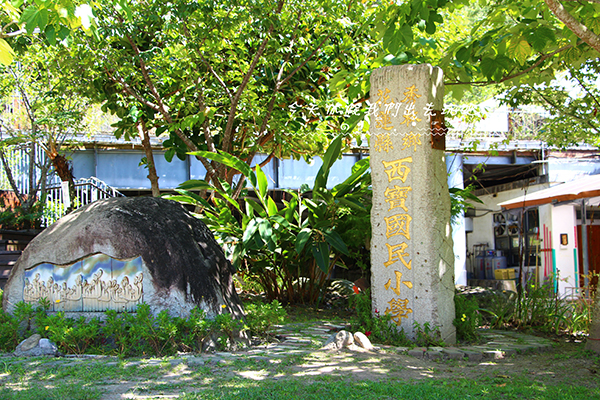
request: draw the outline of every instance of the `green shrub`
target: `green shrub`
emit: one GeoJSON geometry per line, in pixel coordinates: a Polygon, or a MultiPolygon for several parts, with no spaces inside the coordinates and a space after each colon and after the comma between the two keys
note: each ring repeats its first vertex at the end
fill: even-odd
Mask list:
{"type": "Polygon", "coordinates": [[[233,318],[230,313],[224,313],[216,316],[213,323],[213,329],[217,336],[217,341],[219,348],[224,350],[227,349],[235,348],[237,344],[235,339],[236,333],[242,331],[244,327],[242,322],[233,318]]]}
{"type": "Polygon", "coordinates": [[[475,342],[479,338],[478,329],[482,320],[479,311],[479,304],[474,298],[470,298],[465,295],[455,295],[454,299],[455,305],[455,317],[453,324],[456,328],[456,334],[458,342],[475,342]]]}
{"type": "Polygon", "coordinates": [[[102,331],[107,338],[112,338],[116,354],[122,357],[150,355],[163,356],[175,354],[178,349],[178,328],[180,324],[177,317],[171,317],[166,309],[162,311],[155,317],[151,312],[148,304],[139,304],[135,314],[126,312],[119,314],[112,310],[106,311],[107,318],[102,331]]]}
{"type": "Polygon", "coordinates": [[[440,331],[438,326],[431,326],[429,322],[426,322],[422,325],[415,321],[413,324],[413,327],[415,335],[414,343],[416,346],[423,347],[438,346],[442,347],[446,346],[445,342],[442,340],[440,331]]]}
{"type": "Polygon", "coordinates": [[[204,181],[192,180],[182,183],[177,190],[179,194],[166,197],[187,204],[202,208],[202,212],[199,216],[211,229],[245,282],[250,279],[262,290],[270,301],[276,299],[284,303],[306,303],[318,305],[322,300],[331,272],[336,265],[343,265],[345,260],[350,261],[358,255],[363,259],[368,258],[365,243],[369,232],[363,228],[352,231],[348,227],[358,220],[354,215],[360,215],[360,222],[368,221],[370,202],[370,180],[368,158],[354,164],[350,178],[328,190],[326,184],[331,167],[341,153],[344,139],[340,136],[333,140],[322,158],[323,164],[317,173],[312,191],[306,186],[297,191],[287,191],[281,203],[269,194],[267,177],[260,167],[253,170],[246,166],[243,161],[231,155],[201,152],[197,154],[237,169],[244,175],[254,191],[254,197],[244,197],[243,206],[233,199],[235,191],[228,185],[217,188],[204,181]],[[209,187],[219,195],[207,201],[191,191],[205,190],[209,187]],[[345,229],[353,245],[350,249],[340,235],[340,229],[345,229]]]}
{"type": "Polygon", "coordinates": [[[13,351],[20,342],[34,333],[33,328],[38,324],[37,322],[41,317],[46,315],[46,311],[49,307],[49,303],[45,300],[41,300],[37,307],[23,302],[17,303],[13,315],[7,313],[0,309],[0,351],[13,351]]]}
{"type": "Polygon", "coordinates": [[[0,352],[6,352],[13,351],[22,339],[18,332],[19,332],[19,323],[18,319],[0,309],[0,352]]]}
{"type": "Polygon", "coordinates": [[[357,317],[356,321],[352,325],[352,331],[362,331],[370,337],[370,340],[376,343],[403,346],[412,346],[413,344],[406,336],[402,329],[398,330],[397,326],[391,319],[391,315],[380,314],[377,309],[375,312],[376,316],[372,316],[372,305],[370,291],[367,290],[351,296],[349,300],[351,306],[355,310],[357,317]]]}
{"type": "MultiPolygon", "coordinates": [[[[121,357],[142,356],[148,355],[159,356],[173,355],[178,351],[202,351],[205,340],[211,335],[215,336],[221,348],[226,349],[236,344],[237,333],[243,329],[242,322],[234,319],[227,313],[219,315],[213,320],[206,319],[206,313],[198,308],[192,309],[188,318],[172,317],[166,309],[154,316],[147,304],[140,304],[135,313],[118,313],[114,310],[106,310],[104,323],[97,318],[87,319],[83,315],[77,319],[67,318],[63,312],[48,314],[49,302],[41,301],[37,307],[23,302],[16,304],[14,316],[0,310],[0,351],[13,351],[21,341],[35,332],[53,341],[61,352],[79,354],[88,353],[115,354],[121,357]]],[[[256,325],[268,328],[276,319],[285,310],[277,303],[267,306],[262,316],[254,320],[256,325]]]]}
{"type": "MultiPolygon", "coordinates": [[[[475,297],[479,307],[481,323],[486,324],[493,328],[535,329],[541,332],[556,334],[569,334],[582,335],[588,332],[591,315],[592,302],[586,299],[568,299],[562,298],[555,291],[554,283],[550,282],[540,286],[529,284],[525,287],[520,295],[513,292],[489,290],[475,297]]],[[[457,310],[457,320],[459,315],[457,310]]]]}
{"type": "Polygon", "coordinates": [[[206,313],[201,309],[197,307],[192,309],[188,318],[177,318],[176,322],[179,335],[179,345],[183,351],[194,351],[201,352],[203,347],[204,342],[211,332],[213,327],[212,321],[206,319],[206,313]]]}
{"type": "MultiPolygon", "coordinates": [[[[99,346],[100,333],[101,327],[100,321],[96,318],[88,320],[83,315],[77,320],[65,317],[62,311],[52,315],[38,315],[36,319],[36,327],[39,334],[49,339],[56,344],[59,350],[65,353],[83,354],[94,348],[99,346]]],[[[97,352],[98,350],[92,351],[97,352]]]]}
{"type": "Polygon", "coordinates": [[[272,326],[278,324],[283,323],[287,315],[286,311],[276,299],[269,304],[257,303],[253,303],[246,305],[246,324],[251,333],[257,336],[264,337],[268,336],[268,333],[272,326]]]}

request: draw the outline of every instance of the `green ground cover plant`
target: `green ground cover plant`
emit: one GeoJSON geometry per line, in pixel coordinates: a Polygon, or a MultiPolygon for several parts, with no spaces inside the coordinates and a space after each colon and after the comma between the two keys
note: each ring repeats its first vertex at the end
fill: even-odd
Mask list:
{"type": "Polygon", "coordinates": [[[398,330],[396,325],[391,321],[391,316],[377,310],[375,310],[375,316],[373,314],[370,290],[366,289],[350,297],[350,305],[355,311],[356,317],[352,324],[352,331],[361,331],[368,335],[371,341],[375,343],[386,344],[401,346],[414,346],[414,343],[408,339],[402,330],[398,330]]]}
{"type": "Polygon", "coordinates": [[[169,356],[181,352],[202,352],[209,339],[214,340],[220,350],[232,349],[240,345],[236,332],[247,330],[257,335],[266,336],[273,325],[283,321],[286,314],[280,303],[258,304],[249,305],[247,325],[242,321],[233,319],[230,313],[221,314],[212,319],[207,318],[204,311],[195,307],[187,318],[171,316],[166,309],[156,315],[152,314],[147,304],[140,304],[135,313],[118,313],[113,310],[106,311],[104,321],[97,318],[88,319],[81,317],[77,319],[67,318],[63,312],[48,313],[49,304],[42,302],[36,306],[22,302],[16,305],[16,312],[12,315],[0,310],[0,351],[12,352],[20,342],[34,333],[38,333],[54,342],[61,352],[68,354],[111,354],[123,357],[146,356],[169,356]]]}
{"type": "Polygon", "coordinates": [[[474,381],[469,379],[446,381],[425,381],[408,383],[402,382],[382,382],[360,381],[341,379],[326,379],[322,378],[308,381],[297,380],[280,382],[276,381],[260,382],[235,381],[217,388],[211,388],[198,393],[181,395],[180,399],[185,400],[208,399],[287,399],[291,398],[310,399],[410,399],[418,400],[425,399],[457,399],[474,398],[497,399],[521,399],[525,398],[541,400],[559,400],[587,398],[599,396],[599,391],[586,388],[563,385],[556,387],[537,384],[533,381],[523,380],[516,385],[503,385],[493,381],[483,382],[474,381]]]}
{"type": "Polygon", "coordinates": [[[480,327],[482,319],[480,315],[480,308],[476,299],[459,295],[455,295],[454,299],[455,305],[455,314],[456,316],[453,323],[456,329],[456,334],[458,342],[476,342],[479,336],[478,333],[478,328],[480,327]]]}
{"type": "MultiPolygon", "coordinates": [[[[376,379],[349,377],[333,372],[310,377],[295,377],[293,372],[307,359],[297,358],[288,358],[274,368],[264,363],[256,365],[252,360],[239,360],[231,364],[204,366],[181,375],[182,367],[169,364],[139,367],[130,366],[126,363],[83,362],[79,365],[51,366],[52,362],[43,361],[37,363],[4,365],[4,369],[0,372],[3,386],[0,390],[0,399],[61,399],[97,399],[106,398],[107,392],[122,382],[130,387],[128,394],[148,398],[166,397],[183,400],[208,399],[333,399],[457,399],[474,398],[497,399],[535,399],[539,400],[599,398],[600,390],[597,384],[587,385],[582,381],[575,384],[561,381],[555,384],[517,375],[509,377],[500,373],[493,373],[475,378],[456,376],[435,377],[435,370],[449,368],[444,363],[426,370],[432,375],[427,379],[402,379],[403,368],[398,369],[392,377],[380,376],[376,379]],[[277,374],[278,379],[242,379],[236,373],[251,370],[257,372],[271,372],[277,374]],[[173,380],[165,380],[164,376],[172,376],[173,380]]],[[[582,354],[568,353],[576,357],[587,357],[582,354]]]]}
{"type": "Polygon", "coordinates": [[[284,323],[287,315],[286,311],[276,299],[270,303],[261,303],[263,302],[250,303],[245,306],[246,316],[246,323],[248,328],[251,333],[259,337],[266,338],[269,334],[271,328],[275,325],[284,323]]]}

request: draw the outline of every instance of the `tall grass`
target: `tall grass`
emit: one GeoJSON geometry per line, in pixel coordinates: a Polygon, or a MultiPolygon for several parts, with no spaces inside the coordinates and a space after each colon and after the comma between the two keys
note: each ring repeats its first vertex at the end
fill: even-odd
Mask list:
{"type": "Polygon", "coordinates": [[[494,292],[484,300],[480,301],[480,308],[485,321],[493,328],[502,328],[511,327],[519,329],[534,329],[545,333],[579,335],[588,333],[591,319],[592,300],[582,298],[569,298],[559,296],[554,290],[553,284],[546,284],[539,286],[528,284],[524,289],[520,297],[511,292],[494,292]]]}

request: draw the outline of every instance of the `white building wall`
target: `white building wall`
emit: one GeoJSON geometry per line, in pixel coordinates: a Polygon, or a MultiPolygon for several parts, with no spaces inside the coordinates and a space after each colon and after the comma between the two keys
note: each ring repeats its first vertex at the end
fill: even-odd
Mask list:
{"type": "MultiPolygon", "coordinates": [[[[452,233],[454,256],[454,279],[456,285],[467,285],[467,269],[466,264],[467,260],[466,253],[467,248],[466,241],[466,234],[464,212],[461,215],[456,217],[452,222],[452,233]]],[[[448,178],[448,184],[449,188],[464,188],[463,175],[463,156],[459,154],[447,154],[446,159],[448,178]]]]}
{"type": "MultiPolygon", "coordinates": [[[[495,194],[478,196],[485,204],[476,204],[476,217],[473,218],[473,232],[467,234],[467,250],[472,251],[474,245],[487,243],[490,249],[495,249],[494,237],[493,214],[503,210],[498,205],[499,203],[510,200],[525,194],[524,188],[519,189],[515,189],[502,192],[495,194]]],[[[548,184],[543,184],[532,186],[527,188],[527,193],[532,193],[547,188],[548,184]]],[[[515,213],[520,213],[520,210],[514,210],[515,213]]]]}

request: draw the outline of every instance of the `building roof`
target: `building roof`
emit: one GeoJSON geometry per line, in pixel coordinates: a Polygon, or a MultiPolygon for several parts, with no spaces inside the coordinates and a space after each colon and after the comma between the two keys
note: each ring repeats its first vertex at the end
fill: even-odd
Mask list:
{"type": "Polygon", "coordinates": [[[515,198],[498,204],[500,206],[505,209],[513,209],[559,202],[572,201],[580,199],[600,197],[600,174],[598,174],[560,184],[553,187],[515,198]]]}

